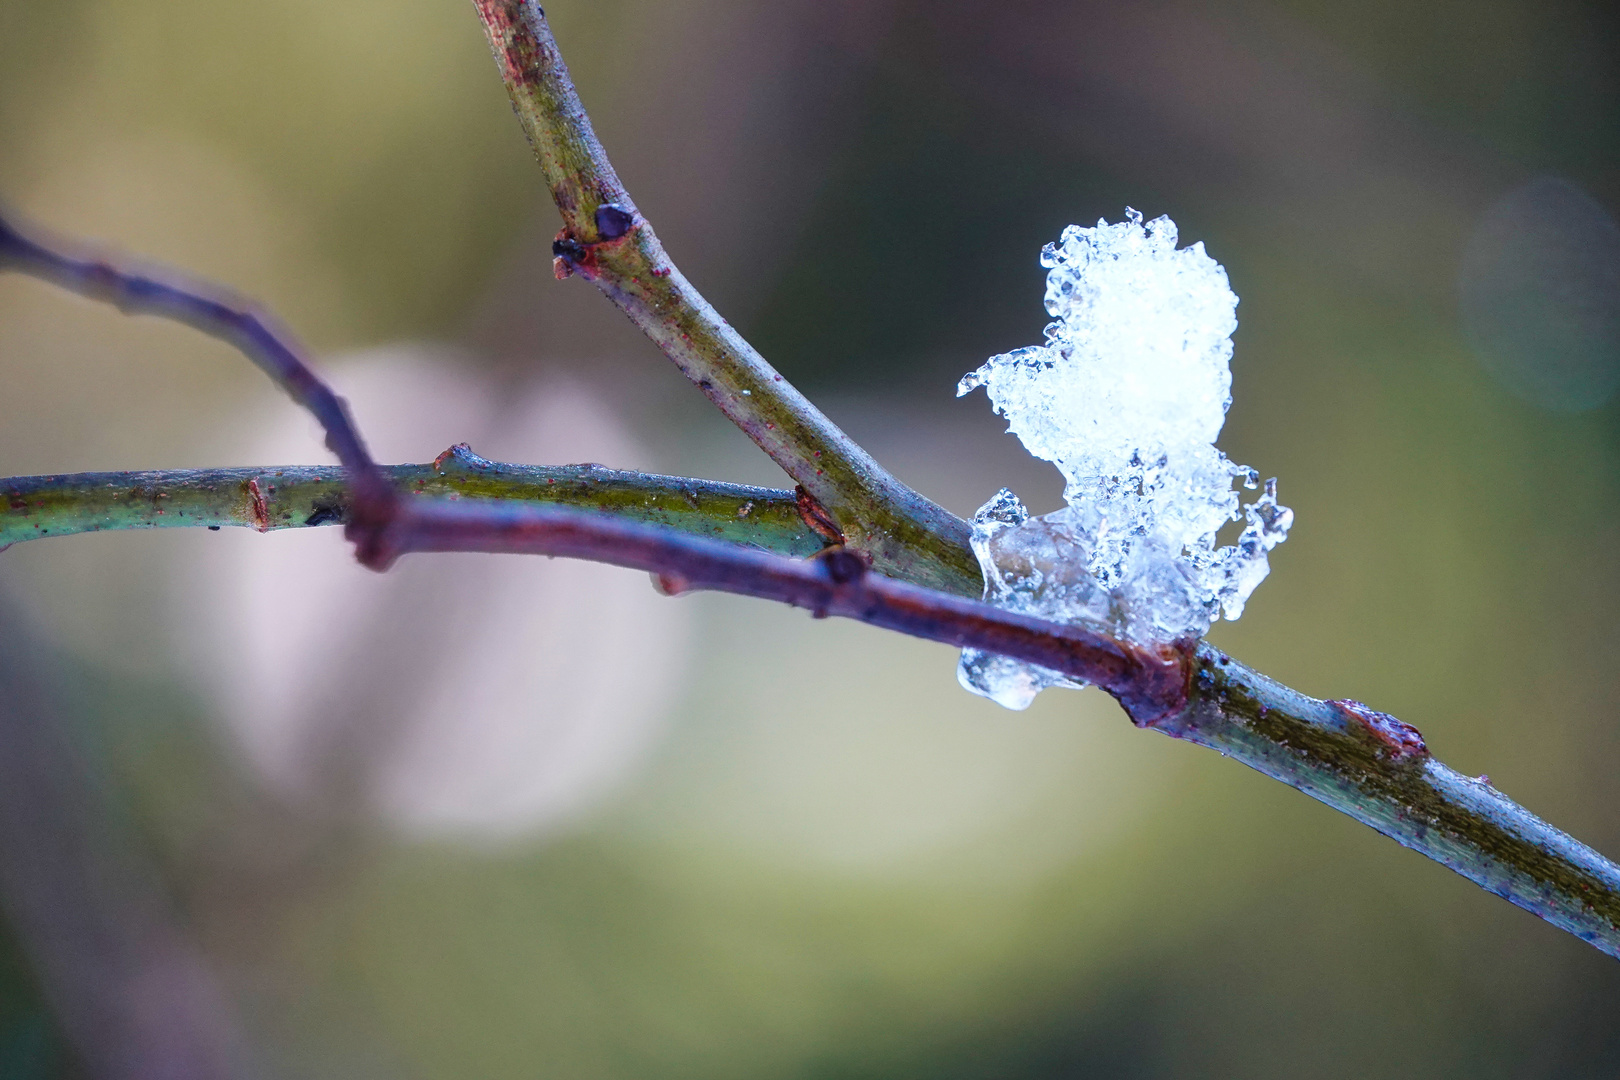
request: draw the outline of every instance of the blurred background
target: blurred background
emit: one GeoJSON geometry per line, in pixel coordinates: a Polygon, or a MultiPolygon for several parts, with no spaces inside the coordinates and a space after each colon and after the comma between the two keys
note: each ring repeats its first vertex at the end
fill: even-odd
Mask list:
{"type": "MultiPolygon", "coordinates": [[[[723,596],[660,599],[641,574],[540,560],[416,555],[385,577],[358,570],[331,530],[115,533],[15,546],[0,562],[0,1077],[985,1077],[1620,1077],[1620,968],[1610,959],[1293,791],[1205,751],[1133,729],[1101,694],[1051,691],[1017,715],[957,689],[951,650],[723,596]]],[[[552,0],[553,27],[616,166],[682,268],[763,352],[904,479],[965,515],[1006,483],[1040,512],[1057,505],[1056,471],[1026,457],[980,396],[954,400],[955,380],[990,354],[1036,342],[1045,321],[1038,251],[1068,223],[1167,213],[1226,266],[1241,300],[1226,453],[1280,480],[1298,521],[1242,622],[1216,628],[1216,643],[1303,692],[1362,700],[1420,726],[1433,750],[1614,857],[1620,848],[1620,19],[1596,0],[1176,2],[552,0]]],[[[605,464],[769,484],[784,480],[590,286],[549,277],[555,218],[464,0],[232,3],[197,0],[0,0],[0,200],[38,223],[221,280],[271,306],[311,344],[385,460],[424,462],[460,439],[492,459],[605,464]]],[[[223,345],[0,276],[0,474],[327,461],[314,427],[223,345]]]]}

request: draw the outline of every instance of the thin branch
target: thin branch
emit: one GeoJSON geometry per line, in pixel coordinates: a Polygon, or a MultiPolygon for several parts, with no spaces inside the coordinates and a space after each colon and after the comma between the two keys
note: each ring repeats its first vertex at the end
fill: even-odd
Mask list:
{"type": "MultiPolygon", "coordinates": [[[[964,524],[891,478],[770,370],[672,268],[602,157],[537,6],[512,0],[475,0],[492,36],[497,58],[565,216],[559,265],[595,279],[735,421],[803,483],[795,511],[807,528],[849,540],[808,563],[675,530],[713,515],[642,524],[621,517],[650,519],[646,478],[626,479],[613,500],[582,498],[615,514],[461,500],[403,499],[366,453],[340,403],[265,318],[205,287],[158,279],[60,253],[0,223],[0,265],[10,265],[127,308],[177,318],[237,344],[322,420],[353,492],[345,516],[363,562],[381,568],[411,551],[507,551],[588,558],[653,571],[669,589],[710,588],[784,602],[955,645],[978,648],[1052,668],[1103,687],[1119,699],[1135,722],[1236,758],[1357,819],[1610,954],[1620,957],[1620,868],[1489,788],[1434,761],[1417,730],[1353,701],[1317,701],[1270,681],[1204,644],[1148,649],[961,598],[979,582],[964,524]],[[862,552],[881,570],[942,592],[873,573],[862,552]]],[[[226,497],[225,515],[243,510],[258,527],[275,528],[282,507],[257,477],[222,470],[199,500],[226,497]]],[[[112,493],[76,486],[74,495],[115,518],[136,505],[130,474],[101,474],[112,493]]],[[[501,488],[500,465],[481,471],[456,458],[449,472],[467,466],[479,484],[501,488]]],[[[179,503],[156,499],[128,520],[147,524],[179,503]]],[[[33,478],[33,497],[48,502],[56,478],[33,478]]],[[[314,489],[297,488],[315,522],[314,489]]],[[[312,486],[337,481],[296,470],[312,486]]],[[[16,488],[28,514],[24,481],[4,481],[16,488]]]]}
{"type": "Polygon", "coordinates": [[[1297,789],[1438,862],[1488,890],[1615,957],[1620,957],[1620,866],[1542,820],[1492,787],[1486,778],[1462,775],[1433,758],[1416,728],[1353,700],[1320,701],[1281,685],[1202,642],[1193,660],[1188,708],[1152,725],[1166,734],[1211,748],[1297,789]]]}
{"type": "Polygon", "coordinates": [[[700,390],[726,415],[823,506],[851,546],[868,553],[883,573],[964,595],[980,596],[983,581],[970,549],[966,523],[894,478],[781,376],[709,304],[673,264],[610,165],[575,90],[541,8],[534,0],[474,0],[522,127],[537,156],[565,225],[553,246],[559,277],[576,273],[593,282],[638,325],[700,390]]]}
{"type": "Polygon", "coordinates": [[[1137,725],[1214,749],[1284,782],[1440,863],[1493,893],[1620,958],[1620,867],[1537,817],[1479,779],[1461,775],[1433,758],[1417,729],[1353,701],[1320,701],[1269,680],[1206,644],[1155,649],[1129,645],[1078,627],[1049,622],[871,574],[859,556],[838,547],[805,562],[579,511],[463,504],[414,503],[388,539],[392,551],[487,551],[544,554],[594,560],[656,572],[675,590],[712,589],[781,602],[960,647],[977,648],[1047,667],[1099,686],[1117,698],[1137,725]]]}
{"type": "Polygon", "coordinates": [[[394,495],[363,442],[342,400],[314,372],[293,336],[266,313],[220,287],[168,271],[144,271],[118,266],[104,257],[73,251],[70,245],[21,228],[0,215],[0,269],[12,269],[46,280],[86,297],[110,303],[127,313],[150,314],[181,322],[235,346],[316,418],[326,433],[326,443],[346,469],[353,491],[350,528],[362,561],[368,561],[368,545],[363,541],[389,518],[394,495]]]}
{"type": "MultiPolygon", "coordinates": [[[[458,448],[436,466],[398,466],[388,470],[400,490],[463,497],[461,502],[409,498],[382,541],[386,560],[419,551],[473,551],[541,554],[590,559],[649,571],[671,592],[708,588],[781,602],[960,647],[986,649],[1094,682],[1117,697],[1136,724],[1217,750],[1314,797],[1612,955],[1620,956],[1620,867],[1529,813],[1481,780],[1461,775],[1433,759],[1416,729],[1355,702],[1315,700],[1267,679],[1203,643],[1195,651],[1135,649],[1081,628],[1051,623],[871,574],[858,555],[836,547],[809,561],[787,557],[816,550],[821,542],[800,519],[792,493],[618,472],[591,466],[536,468],[490,464],[458,448]],[[555,497],[558,505],[543,508],[521,504],[555,497]]],[[[0,480],[12,506],[0,537],[27,538],[40,514],[60,523],[76,520],[90,528],[231,524],[273,529],[318,524],[343,513],[341,476],[336,469],[302,469],[103,474],[0,480]],[[257,482],[263,504],[255,509],[250,484],[257,482]]]]}
{"type": "MultiPolygon", "coordinates": [[[[290,467],[240,468],[56,475],[0,479],[0,548],[25,540],[99,531],[172,527],[247,527],[262,531],[344,524],[349,514],[346,476],[339,466],[290,467]]],[[[431,464],[383,467],[395,493],[423,498],[468,498],[595,509],[639,521],[801,558],[821,551],[827,544],[802,517],[795,492],[613,470],[598,465],[530,466],[490,462],[457,445],[431,464]]]]}
{"type": "Polygon", "coordinates": [[[1145,723],[1182,710],[1186,700],[1186,655],[1177,647],[1145,647],[1119,642],[1085,627],[1055,623],[872,573],[864,556],[840,545],[806,561],[626,520],[616,515],[557,507],[504,506],[485,502],[408,501],[384,539],[387,555],[454,551],[536,554],[585,559],[646,571],[657,576],[666,592],[709,589],[780,602],[813,611],[818,617],[838,615],[924,639],[989,650],[1052,668],[1105,689],[1145,723]]]}

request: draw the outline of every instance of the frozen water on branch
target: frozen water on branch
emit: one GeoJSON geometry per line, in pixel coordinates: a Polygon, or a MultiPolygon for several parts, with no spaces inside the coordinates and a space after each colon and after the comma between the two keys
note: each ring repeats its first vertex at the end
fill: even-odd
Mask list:
{"type": "MultiPolygon", "coordinates": [[[[1255,470],[1233,464],[1214,445],[1230,402],[1230,362],[1237,301],[1223,268],[1198,243],[1177,250],[1177,226],[1166,216],[1143,224],[1141,213],[1128,209],[1126,222],[1069,228],[1041,253],[1048,273],[1045,305],[1055,320],[1046,327],[1045,343],[994,357],[959,382],[958,397],[982,386],[1029,452],[1056,464],[1066,481],[1064,509],[1033,519],[1014,494],[1004,488],[974,516],[973,544],[987,583],[985,599],[999,606],[1066,623],[1084,623],[1141,644],[1202,636],[1219,613],[1235,620],[1268,569],[1267,552],[1286,537],[1293,513],[1276,503],[1274,479],[1245,507],[1233,482],[1256,489],[1255,470]],[[1216,548],[1216,531],[1224,522],[1247,519],[1236,545],[1216,548]]],[[[1076,685],[1054,672],[972,649],[963,652],[958,675],[965,688],[1021,710],[1047,685],[1076,685]]]]}

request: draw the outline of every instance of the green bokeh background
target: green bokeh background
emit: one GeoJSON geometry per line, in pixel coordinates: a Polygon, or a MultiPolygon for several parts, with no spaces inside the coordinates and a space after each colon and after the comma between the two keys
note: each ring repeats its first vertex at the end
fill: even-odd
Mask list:
{"type": "MultiPolygon", "coordinates": [[[[113,845],[147,868],[217,975],[244,1034],[245,1075],[313,1077],[1609,1077],[1620,1075],[1620,970],[1613,961],[1296,793],[1206,752],[1133,730],[1104,698],[1055,692],[1013,717],[956,689],[948,651],[722,597],[693,599],[702,644],[669,726],[635,781],[570,829],[496,847],[407,840],[366,819],[311,820],[259,793],[200,699],[156,648],[131,671],[116,637],[77,632],[111,610],[155,626],[168,616],[137,572],[87,595],[62,583],[173,537],[80,537],[0,555],[0,616],[39,653],[113,845]],[[912,797],[966,776],[983,790],[912,797]],[[811,763],[781,781],[783,756],[811,763]]],[[[781,4],[554,0],[547,11],[608,149],[675,258],[771,359],[905,478],[966,514],[1009,479],[1039,510],[1057,491],[1048,471],[1016,461],[981,400],[949,401],[954,380],[989,354],[1036,341],[1044,320],[1036,252],[1068,222],[1167,212],[1227,267],[1242,302],[1225,451],[1281,481],[1298,523],[1244,620],[1213,632],[1222,648],[1306,693],[1363,700],[1418,725],[1435,751],[1612,856],[1620,841],[1620,405],[1556,414],[1514,398],[1471,355],[1456,311],[1456,268],[1472,227],[1494,200],[1536,175],[1555,174],[1620,208],[1620,21],[1598,3],[1432,2],[781,4]]],[[[44,223],[219,278],[265,302],[324,355],[406,338],[465,343],[469,377],[556,368],[610,390],[668,470],[771,483],[777,479],[583,283],[548,280],[549,209],[468,5],[457,0],[221,4],[190,0],[0,0],[0,199],[44,223]]],[[[0,280],[0,474],[197,465],[186,431],[258,385],[250,368],[180,329],[129,322],[10,278],[0,280]]],[[[33,943],[15,929],[0,945],[0,1076],[85,1076],[33,943]]]]}

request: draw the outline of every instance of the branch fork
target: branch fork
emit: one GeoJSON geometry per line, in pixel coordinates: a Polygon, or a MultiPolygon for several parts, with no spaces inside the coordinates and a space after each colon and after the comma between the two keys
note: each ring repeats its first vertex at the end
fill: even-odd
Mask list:
{"type": "Polygon", "coordinates": [[[792,491],[620,472],[595,466],[518,466],[487,461],[459,443],[427,465],[380,466],[371,458],[342,401],[316,375],[296,343],[269,317],[221,290],[174,275],[135,271],[0,221],[0,264],[130,311],[176,319],[236,345],[319,421],[341,466],[87,474],[0,479],[0,549],[20,540],[102,529],[238,525],[263,531],[341,523],[361,562],[381,571],[406,553],[451,551],[514,552],[585,558],[643,570],[669,595],[705,588],[768,599],[949,644],[1007,655],[1098,686],[1117,698],[1135,723],[1235,758],[1378,830],[1607,953],[1620,958],[1620,867],[1517,805],[1482,780],[1457,773],[1435,759],[1416,728],[1356,701],[1313,699],[1256,673],[1202,641],[1145,647],[986,605],[968,524],[896,480],[768,365],[681,275],[621,184],[593,132],[539,5],[532,0],[473,0],[516,112],[563,220],[553,248],[556,277],[584,277],[610,298],[714,404],[795,480],[792,491]]]}

